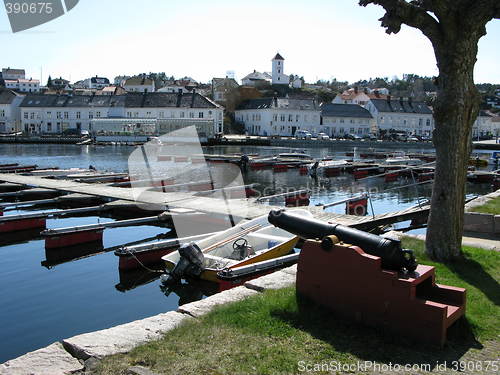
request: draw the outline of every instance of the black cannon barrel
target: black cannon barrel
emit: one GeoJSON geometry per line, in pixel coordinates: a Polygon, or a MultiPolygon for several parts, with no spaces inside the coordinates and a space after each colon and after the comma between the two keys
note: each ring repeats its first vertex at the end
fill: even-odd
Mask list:
{"type": "MultiPolygon", "coordinates": [[[[278,227],[305,239],[323,239],[328,236],[333,235],[337,236],[343,242],[357,246],[363,249],[366,253],[381,257],[382,261],[382,268],[394,270],[400,270],[405,269],[409,271],[414,271],[417,265],[412,250],[401,249],[401,244],[399,240],[388,239],[353,228],[338,224],[331,224],[315,219],[309,218],[305,218],[283,210],[272,210],[269,214],[268,220],[272,224],[278,227]]],[[[328,247],[328,240],[325,240],[323,246],[328,247]]]]}

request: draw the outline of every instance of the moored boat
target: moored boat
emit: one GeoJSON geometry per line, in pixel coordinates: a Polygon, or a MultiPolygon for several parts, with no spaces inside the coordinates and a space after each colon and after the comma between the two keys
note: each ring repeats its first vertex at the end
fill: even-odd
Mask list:
{"type": "MultiPolygon", "coordinates": [[[[298,237],[288,232],[275,227],[268,222],[268,215],[251,220],[208,238],[186,244],[182,246],[176,251],[163,257],[167,270],[170,274],[170,281],[175,281],[185,277],[198,277],[205,280],[218,282],[217,273],[227,268],[231,269],[283,256],[292,250],[298,241],[298,237]]],[[[293,211],[298,215],[306,217],[313,216],[307,211],[298,209],[293,211]]]]}

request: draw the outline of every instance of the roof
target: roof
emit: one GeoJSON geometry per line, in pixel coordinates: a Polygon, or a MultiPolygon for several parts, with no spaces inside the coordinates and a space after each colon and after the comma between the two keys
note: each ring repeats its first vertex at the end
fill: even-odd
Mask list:
{"type": "Polygon", "coordinates": [[[19,96],[18,94],[11,90],[5,90],[0,89],[0,104],[11,104],[15,98],[19,96]]]}
{"type": "Polygon", "coordinates": [[[370,99],[371,101],[376,108],[379,112],[404,113],[432,114],[431,109],[423,102],[413,102],[401,100],[370,99]]]}
{"type": "Polygon", "coordinates": [[[213,87],[216,89],[220,87],[228,87],[226,86],[234,87],[238,87],[239,85],[234,78],[213,78],[212,81],[213,87]]]}
{"type": "Polygon", "coordinates": [[[19,69],[3,68],[2,71],[3,74],[12,74],[21,75],[25,75],[25,70],[23,69],[19,69]]]}
{"type": "Polygon", "coordinates": [[[302,99],[280,98],[276,98],[276,103],[274,103],[274,98],[261,98],[257,99],[251,99],[243,102],[238,108],[238,110],[264,109],[275,108],[282,108],[298,110],[315,110],[319,109],[317,105],[315,100],[311,99],[302,99]]]}
{"type": "Polygon", "coordinates": [[[273,60],[284,60],[284,59],[278,52],[275,57],[274,56],[273,60]]]}
{"type": "Polygon", "coordinates": [[[186,93],[182,94],[178,93],[160,92],[153,93],[128,93],[126,96],[125,107],[172,107],[195,108],[218,108],[219,106],[205,97],[197,93],[186,93]]]}
{"type": "Polygon", "coordinates": [[[255,71],[242,78],[244,79],[241,80],[248,80],[246,79],[253,80],[266,80],[270,79],[270,76],[266,73],[262,73],[255,71]]]}
{"type": "Polygon", "coordinates": [[[334,117],[345,117],[368,118],[372,118],[372,116],[368,110],[356,104],[337,104],[329,103],[321,106],[322,116],[327,117],[329,116],[334,117]]]}
{"type": "Polygon", "coordinates": [[[23,107],[87,107],[91,108],[98,107],[111,107],[122,106],[136,108],[143,107],[147,108],[156,107],[174,107],[197,108],[219,108],[220,106],[201,95],[196,93],[181,94],[175,93],[129,93],[125,95],[30,95],[26,96],[20,106],[23,107]]]}
{"type": "Polygon", "coordinates": [[[39,80],[33,79],[18,79],[17,81],[20,83],[38,83],[39,85],[40,81],[39,80]]]}
{"type": "Polygon", "coordinates": [[[125,102],[125,96],[103,96],[81,95],[27,95],[19,107],[87,107],[91,108],[100,107],[110,107],[123,106],[125,102]]]}
{"type": "Polygon", "coordinates": [[[368,98],[373,99],[387,99],[388,96],[384,94],[372,92],[373,93],[367,93],[362,90],[359,90],[349,89],[340,94],[339,94],[342,100],[352,100],[356,98],[357,96],[362,95],[366,95],[368,98]]]}
{"type": "Polygon", "coordinates": [[[109,79],[108,79],[104,77],[92,77],[91,79],[91,83],[98,84],[108,84],[110,83],[109,79]]]}
{"type": "Polygon", "coordinates": [[[136,76],[138,77],[134,77],[126,79],[124,86],[126,85],[131,86],[136,86],[145,85],[150,86],[153,84],[153,80],[152,79],[140,76],[136,76]]]}

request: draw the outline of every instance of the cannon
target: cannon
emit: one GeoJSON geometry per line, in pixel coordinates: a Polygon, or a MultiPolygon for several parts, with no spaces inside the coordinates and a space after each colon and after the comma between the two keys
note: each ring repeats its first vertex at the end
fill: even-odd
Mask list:
{"type": "Polygon", "coordinates": [[[382,264],[382,268],[392,270],[413,272],[417,267],[417,263],[413,251],[406,249],[402,249],[400,240],[388,239],[339,224],[330,224],[316,219],[300,217],[284,210],[272,210],[269,214],[268,219],[270,223],[278,227],[305,239],[322,239],[321,246],[325,251],[331,250],[334,244],[329,236],[335,235],[340,240],[346,243],[358,246],[368,254],[380,257],[382,264]]]}

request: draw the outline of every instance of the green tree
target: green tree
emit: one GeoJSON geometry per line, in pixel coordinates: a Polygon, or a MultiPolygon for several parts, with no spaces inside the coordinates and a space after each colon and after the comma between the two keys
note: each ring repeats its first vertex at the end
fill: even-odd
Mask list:
{"type": "Polygon", "coordinates": [[[359,0],[360,5],[376,4],[384,7],[385,15],[380,19],[388,34],[399,32],[403,24],[420,30],[432,43],[439,71],[437,79],[437,96],[434,106],[435,129],[433,139],[437,156],[434,182],[426,240],[426,251],[432,258],[442,261],[451,261],[462,256],[461,247],[467,166],[472,146],[471,140],[472,126],[478,115],[480,98],[478,91],[474,83],[473,74],[477,56],[479,39],[486,34],[486,24],[493,19],[500,18],[500,0],[359,0]]]}
{"type": "Polygon", "coordinates": [[[52,79],[50,75],[49,75],[47,83],[47,87],[50,88],[53,86],[52,79]]]}

